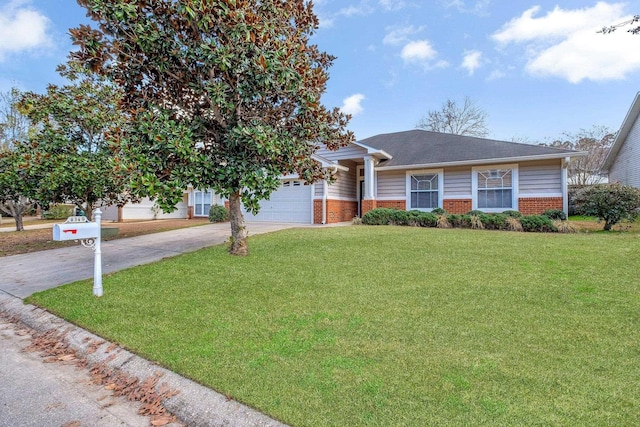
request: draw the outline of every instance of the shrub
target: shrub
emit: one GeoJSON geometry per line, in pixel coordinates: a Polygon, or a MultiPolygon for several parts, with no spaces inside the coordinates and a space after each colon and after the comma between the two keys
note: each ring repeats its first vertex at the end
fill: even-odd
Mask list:
{"type": "Polygon", "coordinates": [[[473,216],[478,216],[486,214],[482,211],[478,210],[472,210],[468,212],[467,211],[466,215],[473,216]]]}
{"type": "Polygon", "coordinates": [[[74,216],[75,210],[75,205],[56,204],[51,206],[50,206],[48,210],[42,212],[41,217],[44,219],[66,219],[70,216],[74,216]]]}
{"type": "Polygon", "coordinates": [[[406,211],[397,210],[391,209],[389,217],[389,225],[399,225],[404,226],[409,225],[411,220],[411,216],[410,212],[406,211]]]}
{"type": "Polygon", "coordinates": [[[516,218],[520,218],[523,216],[521,212],[513,210],[509,210],[502,212],[502,214],[507,216],[510,217],[516,218]]]}
{"type": "Polygon", "coordinates": [[[377,208],[369,211],[363,216],[362,220],[363,224],[370,225],[387,225],[390,223],[392,214],[397,210],[386,208],[377,208]]]}
{"type": "Polygon", "coordinates": [[[521,232],[523,231],[523,227],[521,223],[520,218],[512,216],[507,216],[506,223],[507,228],[506,228],[508,231],[521,232]]]}
{"type": "Polygon", "coordinates": [[[559,233],[576,233],[577,229],[574,225],[569,222],[565,220],[554,220],[553,223],[559,233]]]}
{"type": "Polygon", "coordinates": [[[455,215],[453,214],[448,216],[448,220],[453,227],[458,228],[471,228],[472,224],[471,223],[471,216],[469,215],[455,215]]]}
{"type": "Polygon", "coordinates": [[[520,222],[524,231],[529,232],[556,232],[557,230],[552,221],[548,217],[540,215],[529,215],[520,218],[520,222]]]}
{"type": "Polygon", "coordinates": [[[352,224],[355,225],[362,225],[362,218],[355,216],[352,220],[352,224]]]}
{"type": "Polygon", "coordinates": [[[229,211],[223,206],[219,205],[211,206],[208,217],[209,221],[213,223],[229,221],[229,211]]]}
{"type": "Polygon", "coordinates": [[[430,212],[437,216],[438,215],[446,215],[447,213],[447,211],[445,209],[441,208],[435,208],[430,212]]]}
{"type": "Polygon", "coordinates": [[[469,215],[470,221],[470,225],[472,229],[483,229],[485,228],[483,223],[481,217],[476,215],[469,215]]]}
{"type": "Polygon", "coordinates": [[[507,216],[503,214],[483,214],[479,216],[479,217],[483,224],[485,229],[494,230],[503,230],[507,229],[507,216]]]}
{"type": "Polygon", "coordinates": [[[552,220],[559,220],[563,221],[567,219],[565,212],[559,209],[547,209],[541,214],[551,219],[552,220]]]}
{"type": "Polygon", "coordinates": [[[577,213],[584,215],[597,217],[605,222],[604,230],[611,230],[612,226],[621,221],[626,219],[632,221],[636,219],[640,214],[640,190],[631,186],[626,186],[619,183],[612,184],[601,184],[583,188],[576,193],[575,200],[577,213]]]}
{"type": "Polygon", "coordinates": [[[437,216],[430,212],[425,212],[415,211],[418,213],[412,216],[412,221],[414,221],[414,225],[422,227],[436,227],[437,223],[437,216]]]}
{"type": "Polygon", "coordinates": [[[437,221],[436,227],[439,228],[451,228],[451,224],[449,222],[446,214],[438,214],[440,215],[436,215],[437,221]]]}

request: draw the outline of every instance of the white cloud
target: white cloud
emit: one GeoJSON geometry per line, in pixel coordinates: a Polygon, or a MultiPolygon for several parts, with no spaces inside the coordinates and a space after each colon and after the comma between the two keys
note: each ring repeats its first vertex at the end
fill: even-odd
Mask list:
{"type": "Polygon", "coordinates": [[[406,5],[407,4],[403,1],[399,0],[379,0],[379,5],[383,7],[385,9],[390,11],[394,11],[399,10],[405,7],[406,5]]]}
{"type": "Polygon", "coordinates": [[[362,101],[366,98],[363,94],[358,93],[344,99],[342,104],[341,111],[346,114],[350,114],[353,116],[360,114],[364,109],[362,105],[362,101]]]}
{"type": "Polygon", "coordinates": [[[538,5],[529,9],[520,16],[509,21],[491,37],[502,47],[512,44],[523,47],[523,53],[527,59],[526,70],[532,75],[560,77],[574,83],[587,79],[595,81],[617,79],[622,79],[632,72],[640,70],[640,56],[632,53],[638,51],[637,38],[624,31],[620,31],[606,35],[596,33],[602,27],[627,20],[631,17],[624,14],[625,4],[598,2],[594,6],[580,9],[566,10],[557,6],[545,16],[537,17],[541,9],[538,5]]]}
{"type": "Polygon", "coordinates": [[[402,49],[401,54],[402,59],[406,62],[425,62],[435,58],[437,54],[437,52],[431,45],[429,41],[425,40],[421,40],[417,41],[412,41],[407,43],[402,49]]]}
{"type": "Polygon", "coordinates": [[[469,13],[479,15],[487,15],[487,10],[491,3],[491,0],[480,0],[473,2],[468,2],[461,0],[440,0],[440,3],[446,8],[453,8],[457,9],[460,13],[469,13]]]}
{"type": "Polygon", "coordinates": [[[476,69],[477,69],[482,65],[481,61],[482,57],[482,52],[474,50],[465,52],[461,66],[468,71],[469,75],[473,75],[476,69]]]}
{"type": "Polygon", "coordinates": [[[412,35],[414,35],[422,31],[425,27],[415,27],[412,25],[401,27],[387,27],[387,33],[383,39],[383,44],[388,45],[399,45],[410,41],[412,35]]]}
{"type": "Polygon", "coordinates": [[[6,55],[35,50],[44,48],[52,45],[48,30],[50,23],[48,18],[32,8],[31,9],[25,1],[13,0],[3,7],[0,8],[0,62],[4,59],[6,55]]]}

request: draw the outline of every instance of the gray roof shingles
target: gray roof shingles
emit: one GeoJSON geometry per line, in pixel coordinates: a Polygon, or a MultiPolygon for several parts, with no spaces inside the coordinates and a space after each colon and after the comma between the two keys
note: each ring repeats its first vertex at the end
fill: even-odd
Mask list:
{"type": "Polygon", "coordinates": [[[364,139],[358,142],[369,147],[384,151],[392,156],[391,160],[381,162],[378,167],[383,167],[457,163],[458,162],[471,162],[485,160],[494,162],[503,159],[511,159],[535,156],[555,158],[564,156],[571,156],[576,151],[543,146],[518,143],[420,130],[411,130],[402,132],[383,134],[364,139]]]}

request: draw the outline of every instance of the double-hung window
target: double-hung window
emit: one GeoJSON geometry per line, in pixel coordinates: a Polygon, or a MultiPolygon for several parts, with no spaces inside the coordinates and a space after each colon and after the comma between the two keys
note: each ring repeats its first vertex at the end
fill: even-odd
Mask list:
{"type": "Polygon", "coordinates": [[[408,202],[409,209],[427,210],[431,210],[440,206],[441,200],[441,188],[442,174],[437,172],[415,172],[407,174],[408,202]]]}
{"type": "Polygon", "coordinates": [[[515,184],[517,180],[517,169],[505,167],[503,168],[478,168],[474,170],[475,186],[475,208],[480,210],[493,211],[499,211],[513,209],[518,209],[515,205],[515,184]]]}

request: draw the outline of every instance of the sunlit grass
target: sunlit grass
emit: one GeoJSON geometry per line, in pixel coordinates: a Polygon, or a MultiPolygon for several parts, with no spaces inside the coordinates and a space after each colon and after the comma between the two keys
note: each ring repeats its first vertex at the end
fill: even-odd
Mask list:
{"type": "Polygon", "coordinates": [[[35,295],[28,301],[45,306],[60,315],[169,368],[295,426],[572,425],[634,425],[640,417],[640,298],[638,272],[640,268],[640,234],[624,233],[566,235],[362,226],[343,228],[291,230],[251,238],[251,256],[239,259],[228,255],[225,247],[216,247],[105,277],[103,298],[91,296],[91,282],[81,282],[35,295]]]}

